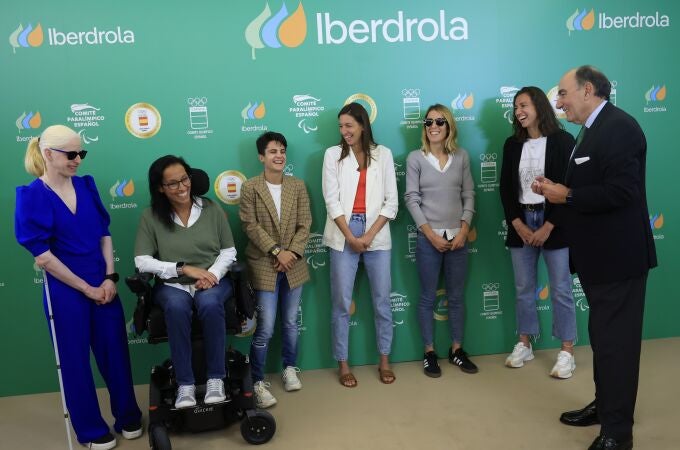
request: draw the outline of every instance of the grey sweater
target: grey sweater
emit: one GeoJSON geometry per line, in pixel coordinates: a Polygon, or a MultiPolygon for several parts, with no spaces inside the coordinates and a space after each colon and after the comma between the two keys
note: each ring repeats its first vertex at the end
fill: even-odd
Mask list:
{"type": "Polygon", "coordinates": [[[462,219],[470,225],[474,214],[474,183],[471,175],[469,155],[464,149],[458,148],[452,155],[453,161],[445,172],[440,172],[429,163],[420,149],[410,152],[407,159],[406,190],[404,197],[406,205],[418,228],[428,222],[433,229],[450,229],[459,230],[462,219]]]}

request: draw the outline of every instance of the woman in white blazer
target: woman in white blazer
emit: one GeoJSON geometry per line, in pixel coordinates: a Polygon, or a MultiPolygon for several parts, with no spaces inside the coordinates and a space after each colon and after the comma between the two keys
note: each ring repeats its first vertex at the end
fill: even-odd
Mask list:
{"type": "Polygon", "coordinates": [[[396,380],[389,364],[389,357],[393,332],[390,300],[391,284],[390,270],[391,248],[391,239],[388,221],[396,217],[398,206],[398,200],[393,158],[390,150],[374,142],[368,114],[361,104],[351,103],[342,108],[338,115],[341,138],[339,145],[327,149],[324,158],[322,178],[323,193],[327,211],[323,241],[330,249],[333,354],[339,365],[339,382],[346,387],[355,387],[358,383],[348,364],[349,322],[353,288],[359,261],[363,260],[370,284],[375,317],[376,340],[380,357],[379,370],[380,380],[387,385],[396,380]]]}

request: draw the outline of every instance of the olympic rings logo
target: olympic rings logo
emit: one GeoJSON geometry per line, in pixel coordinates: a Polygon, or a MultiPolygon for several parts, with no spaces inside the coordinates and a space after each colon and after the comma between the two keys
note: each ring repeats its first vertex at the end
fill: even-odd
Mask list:
{"type": "Polygon", "coordinates": [[[420,95],[420,89],[403,89],[401,92],[404,97],[419,97],[420,95]]]}
{"type": "Polygon", "coordinates": [[[486,291],[498,290],[500,286],[501,285],[497,282],[495,283],[486,283],[482,284],[482,289],[486,291]]]}
{"type": "Polygon", "coordinates": [[[481,161],[484,162],[489,162],[496,161],[497,157],[497,154],[495,153],[491,153],[493,154],[480,154],[479,156],[481,161]]]}
{"type": "Polygon", "coordinates": [[[205,106],[206,103],[207,105],[207,101],[208,101],[206,97],[198,97],[194,98],[188,98],[187,101],[190,106],[205,106]]]}

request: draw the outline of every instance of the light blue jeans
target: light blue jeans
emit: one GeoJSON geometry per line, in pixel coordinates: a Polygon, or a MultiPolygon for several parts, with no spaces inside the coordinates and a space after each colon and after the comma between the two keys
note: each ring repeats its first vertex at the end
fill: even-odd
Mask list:
{"type": "Polygon", "coordinates": [[[464,283],[467,272],[468,249],[467,245],[454,251],[439,252],[430,242],[422,232],[418,232],[416,251],[416,259],[421,291],[418,307],[418,318],[422,339],[425,347],[433,345],[433,310],[436,299],[436,293],[439,282],[440,274],[443,268],[448,308],[448,323],[451,342],[462,344],[464,329],[464,283]]]}
{"type": "MultiPolygon", "coordinates": [[[[574,341],[576,337],[575,303],[573,299],[569,266],[569,248],[556,249],[552,250],[525,245],[520,248],[510,248],[514,274],[517,300],[516,313],[518,331],[520,335],[536,336],[540,334],[538,316],[536,307],[537,289],[537,268],[539,255],[542,254],[547,267],[550,286],[550,295],[552,303],[553,319],[552,335],[562,341],[574,341]]],[[[544,211],[525,211],[525,224],[534,231],[544,224],[544,211]]]]}
{"type": "Polygon", "coordinates": [[[283,367],[296,366],[297,352],[298,326],[297,322],[299,305],[302,291],[302,285],[291,290],[284,272],[280,272],[277,276],[277,280],[274,292],[257,290],[257,326],[251,343],[250,358],[253,382],[263,381],[264,377],[264,367],[268,350],[268,345],[274,331],[277,308],[280,302],[281,310],[282,358],[283,367]]]}
{"type": "MultiPolygon", "coordinates": [[[[360,253],[354,252],[346,242],[343,251],[330,250],[333,355],[337,361],[348,361],[348,347],[350,310],[355,279],[359,261],[363,260],[370,284],[374,313],[377,347],[380,355],[390,355],[393,332],[390,295],[391,285],[390,266],[391,250],[377,250],[360,253]]],[[[349,228],[355,237],[359,237],[365,233],[366,223],[365,214],[352,214],[349,224],[349,228]]]]}

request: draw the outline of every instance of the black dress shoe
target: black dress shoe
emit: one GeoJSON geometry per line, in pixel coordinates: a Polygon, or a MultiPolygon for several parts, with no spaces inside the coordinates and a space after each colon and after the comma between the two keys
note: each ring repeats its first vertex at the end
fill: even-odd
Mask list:
{"type": "Polygon", "coordinates": [[[573,411],[564,412],[560,417],[561,422],[567,425],[576,426],[588,426],[598,424],[600,423],[597,412],[596,402],[594,401],[582,409],[573,411]]]}
{"type": "Polygon", "coordinates": [[[595,439],[591,445],[588,450],[631,450],[633,447],[633,442],[632,437],[626,440],[617,440],[613,438],[604,435],[600,435],[595,439]]]}

